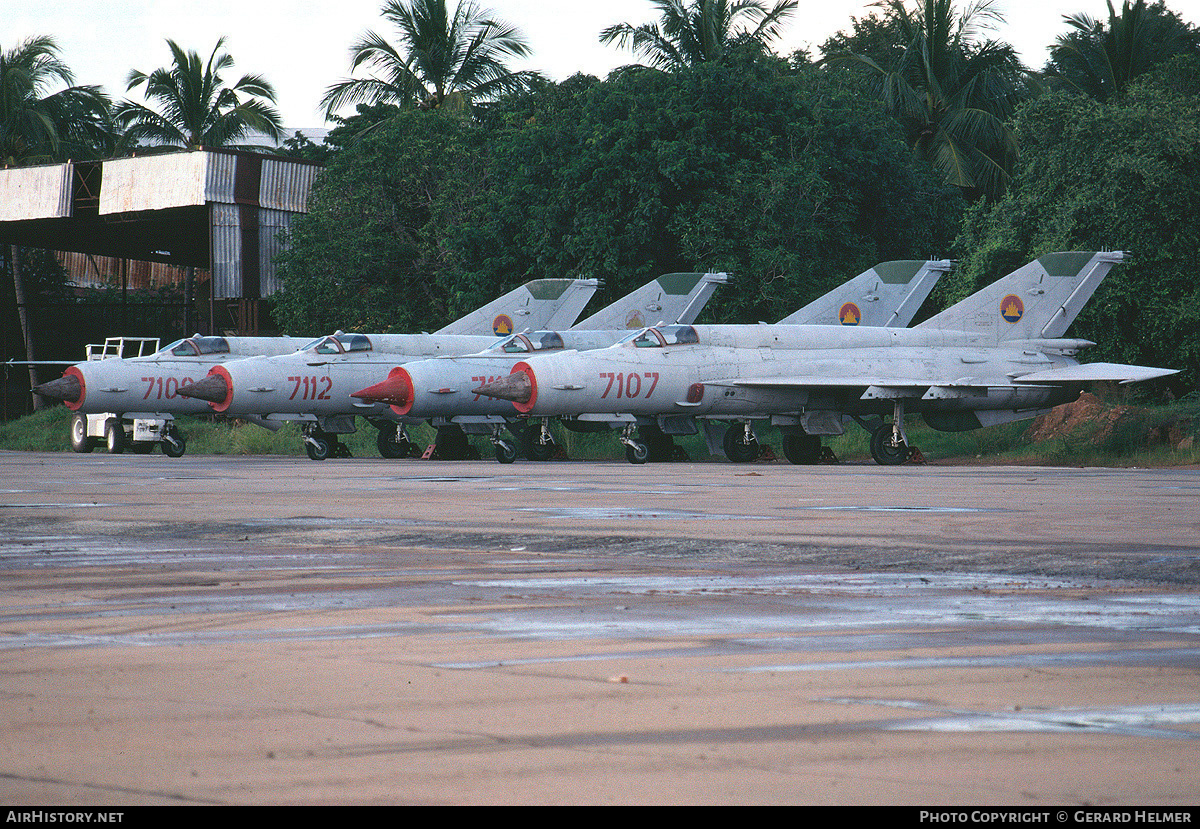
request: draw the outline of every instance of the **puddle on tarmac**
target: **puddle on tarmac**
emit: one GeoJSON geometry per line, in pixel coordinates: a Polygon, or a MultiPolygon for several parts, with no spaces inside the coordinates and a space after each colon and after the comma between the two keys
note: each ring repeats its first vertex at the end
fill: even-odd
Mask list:
{"type": "Polygon", "coordinates": [[[862,698],[832,698],[815,701],[849,705],[870,705],[933,712],[931,717],[893,722],[885,726],[885,731],[988,732],[1096,732],[1179,739],[1200,739],[1200,733],[1170,726],[1186,726],[1200,723],[1200,704],[1190,703],[1116,707],[1112,708],[1075,708],[1053,709],[1027,708],[990,712],[946,710],[930,704],[907,700],[890,700],[862,698]]]}
{"type": "Polygon", "coordinates": [[[590,520],[638,519],[697,520],[775,520],[772,516],[752,515],[714,514],[680,510],[644,510],[624,508],[531,508],[527,507],[514,510],[518,512],[533,512],[545,514],[551,517],[590,520]]]}

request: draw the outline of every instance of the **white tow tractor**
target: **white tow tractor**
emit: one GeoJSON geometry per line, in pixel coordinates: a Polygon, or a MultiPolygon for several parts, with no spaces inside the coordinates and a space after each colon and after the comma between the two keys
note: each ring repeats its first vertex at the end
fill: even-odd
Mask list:
{"type": "MultiPolygon", "coordinates": [[[[110,454],[119,454],[128,449],[134,453],[145,454],[151,452],[156,444],[161,444],[163,453],[169,457],[179,458],[185,453],[186,441],[177,429],[172,415],[159,412],[132,412],[122,413],[104,412],[85,414],[76,412],[71,421],[71,443],[73,451],[87,454],[102,443],[110,454]]],[[[159,339],[139,337],[108,337],[103,344],[89,344],[86,349],[86,361],[92,361],[146,357],[159,351],[159,339]]]]}

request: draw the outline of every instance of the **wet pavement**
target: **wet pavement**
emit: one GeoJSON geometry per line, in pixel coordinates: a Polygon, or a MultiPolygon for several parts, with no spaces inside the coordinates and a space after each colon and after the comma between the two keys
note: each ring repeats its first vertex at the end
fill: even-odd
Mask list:
{"type": "Polygon", "coordinates": [[[0,798],[12,805],[211,803],[879,803],[933,805],[1190,805],[1200,797],[1200,471],[1009,467],[916,467],[672,464],[385,461],[0,453],[0,650],[0,798]]]}

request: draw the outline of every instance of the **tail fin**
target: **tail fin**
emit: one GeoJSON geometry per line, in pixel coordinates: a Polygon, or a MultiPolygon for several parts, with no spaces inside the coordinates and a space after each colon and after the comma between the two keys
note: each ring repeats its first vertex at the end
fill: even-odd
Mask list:
{"type": "Polygon", "coordinates": [[[613,330],[636,329],[660,323],[671,324],[691,324],[720,284],[727,284],[732,278],[726,273],[674,273],[660,276],[573,326],[574,330],[613,330]]]}
{"type": "Polygon", "coordinates": [[[434,332],[438,334],[483,334],[501,336],[525,330],[548,330],[568,328],[573,324],[601,283],[594,279],[544,279],[528,282],[477,310],[434,332]]]}
{"type": "Polygon", "coordinates": [[[1050,253],[1040,257],[918,325],[917,328],[947,329],[994,337],[995,342],[1025,339],[1054,339],[1062,336],[1112,267],[1125,259],[1126,254],[1120,251],[1104,252],[1075,252],[1050,253]]]}
{"type": "Polygon", "coordinates": [[[779,324],[800,325],[830,325],[834,324],[902,328],[908,325],[940,277],[954,267],[950,260],[897,260],[880,263],[781,320],[779,324]]]}

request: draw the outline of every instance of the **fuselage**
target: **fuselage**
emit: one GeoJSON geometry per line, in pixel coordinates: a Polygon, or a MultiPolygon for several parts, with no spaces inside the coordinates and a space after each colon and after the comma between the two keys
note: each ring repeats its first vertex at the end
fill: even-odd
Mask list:
{"type": "Polygon", "coordinates": [[[251,354],[282,354],[291,352],[309,342],[312,338],[274,337],[194,337],[172,343],[154,354],[143,357],[86,361],[67,367],[62,380],[74,380],[77,387],[65,395],[56,395],[69,409],[83,414],[114,413],[198,414],[210,411],[204,402],[179,396],[178,390],[205,376],[212,367],[227,362],[242,359],[251,354]]]}
{"type": "Polygon", "coordinates": [[[351,397],[351,393],[377,381],[393,366],[415,360],[449,354],[475,353],[496,341],[496,337],[469,335],[408,334],[404,335],[338,335],[328,337],[304,350],[277,356],[262,356],[229,362],[213,367],[208,375],[224,379],[224,393],[202,403],[213,411],[231,416],[244,415],[270,416],[281,420],[351,415],[391,417],[390,407],[379,403],[368,403],[351,397]]]}
{"type": "Polygon", "coordinates": [[[1079,342],[986,344],[974,335],[942,330],[776,326],[754,326],[694,326],[651,329],[620,345],[590,352],[532,356],[515,364],[511,372],[525,374],[526,400],[510,398],[516,412],[530,416],[571,416],[583,414],[681,415],[736,418],[763,417],[778,413],[828,409],[852,414],[891,410],[887,389],[902,388],[915,399],[909,411],[950,411],[963,409],[1040,407],[1054,404],[1056,386],[1021,386],[1020,375],[1077,363],[1067,355],[1079,342]]]}

